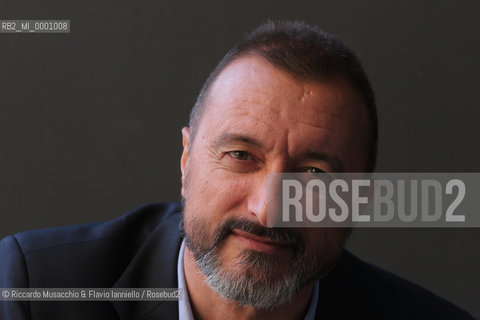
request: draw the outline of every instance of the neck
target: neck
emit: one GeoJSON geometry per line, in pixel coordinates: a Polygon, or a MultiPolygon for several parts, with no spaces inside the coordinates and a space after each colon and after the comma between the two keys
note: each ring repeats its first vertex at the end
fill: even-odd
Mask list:
{"type": "Polygon", "coordinates": [[[211,320],[221,319],[304,319],[307,312],[311,295],[312,293],[313,283],[303,288],[294,296],[292,300],[283,305],[269,309],[259,309],[249,306],[244,306],[223,298],[205,282],[205,277],[196,264],[193,254],[186,246],[183,259],[185,277],[190,303],[195,319],[213,319],[211,320]]]}

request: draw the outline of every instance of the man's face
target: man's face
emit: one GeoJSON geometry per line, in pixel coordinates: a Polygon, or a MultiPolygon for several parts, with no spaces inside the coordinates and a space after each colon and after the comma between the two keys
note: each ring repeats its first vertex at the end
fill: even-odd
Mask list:
{"type": "Polygon", "coordinates": [[[207,283],[223,296],[242,304],[265,308],[284,303],[301,288],[317,277],[324,275],[334,265],[348,234],[348,229],[332,228],[266,229],[267,175],[273,172],[356,172],[365,170],[367,163],[369,125],[367,112],[362,100],[345,80],[339,79],[323,83],[299,81],[260,57],[250,55],[236,59],[224,69],[215,81],[205,102],[206,107],[192,142],[188,128],[183,130],[184,150],[181,163],[182,175],[182,195],[185,200],[184,224],[188,249],[194,254],[197,264],[206,277],[207,283]]]}

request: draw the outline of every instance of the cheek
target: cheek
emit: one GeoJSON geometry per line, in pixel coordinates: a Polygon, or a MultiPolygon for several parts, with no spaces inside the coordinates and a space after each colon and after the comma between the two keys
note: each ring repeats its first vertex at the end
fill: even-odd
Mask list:
{"type": "Polygon", "coordinates": [[[206,217],[211,221],[210,223],[216,225],[229,216],[237,215],[243,212],[246,208],[246,204],[250,191],[250,187],[247,179],[240,177],[230,177],[221,170],[212,171],[204,174],[199,170],[195,175],[193,170],[189,176],[187,187],[185,191],[186,209],[197,218],[206,217]]]}
{"type": "Polygon", "coordinates": [[[210,175],[207,177],[199,177],[196,181],[192,181],[188,189],[187,194],[191,199],[192,197],[204,203],[202,205],[225,205],[241,198],[245,195],[246,188],[242,187],[242,184],[238,181],[221,179],[221,178],[214,175],[210,175]]]}

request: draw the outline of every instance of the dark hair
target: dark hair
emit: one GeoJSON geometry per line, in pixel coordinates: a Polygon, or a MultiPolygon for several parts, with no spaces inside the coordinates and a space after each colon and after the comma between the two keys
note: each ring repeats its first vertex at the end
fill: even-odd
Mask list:
{"type": "Polygon", "coordinates": [[[371,128],[370,148],[368,158],[367,171],[374,171],[376,160],[378,134],[377,115],[373,90],[360,62],[355,53],[346,46],[342,40],[316,27],[308,25],[304,22],[280,21],[276,22],[270,21],[259,26],[227,53],[209,76],[203,86],[190,115],[191,140],[193,138],[204,109],[204,103],[212,84],[225,67],[234,60],[247,54],[255,54],[264,58],[275,66],[285,71],[300,80],[326,81],[339,76],[346,78],[364,99],[369,113],[371,128]]]}

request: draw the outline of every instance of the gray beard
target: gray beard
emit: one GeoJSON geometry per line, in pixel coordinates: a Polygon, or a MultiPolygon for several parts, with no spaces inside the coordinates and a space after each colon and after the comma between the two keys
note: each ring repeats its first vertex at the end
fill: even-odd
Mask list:
{"type": "Polygon", "coordinates": [[[251,223],[240,220],[228,221],[217,227],[210,239],[207,233],[208,228],[198,221],[194,220],[188,227],[188,232],[184,229],[182,216],[181,228],[184,234],[187,246],[194,255],[197,266],[204,275],[206,283],[222,297],[228,300],[233,301],[241,305],[249,306],[259,309],[269,309],[285,304],[291,300],[298,291],[316,279],[324,269],[324,264],[316,257],[306,259],[303,241],[299,235],[289,230],[269,229],[252,225],[251,223]],[[223,265],[219,252],[223,241],[230,234],[229,230],[235,228],[258,235],[265,235],[272,239],[290,241],[294,250],[295,257],[287,268],[282,274],[278,274],[277,268],[281,267],[278,257],[259,252],[248,250],[240,251],[238,265],[243,267],[243,273],[236,270],[229,270],[223,265]]]}
{"type": "Polygon", "coordinates": [[[208,285],[215,290],[224,298],[228,300],[234,301],[242,305],[250,306],[260,309],[267,309],[282,305],[290,301],[300,288],[301,274],[294,272],[288,272],[274,279],[270,276],[278,265],[278,260],[264,254],[256,252],[244,252],[242,260],[238,263],[245,265],[246,272],[241,274],[237,272],[227,270],[222,267],[216,249],[203,255],[196,262],[199,268],[205,276],[205,280],[208,285]]]}

